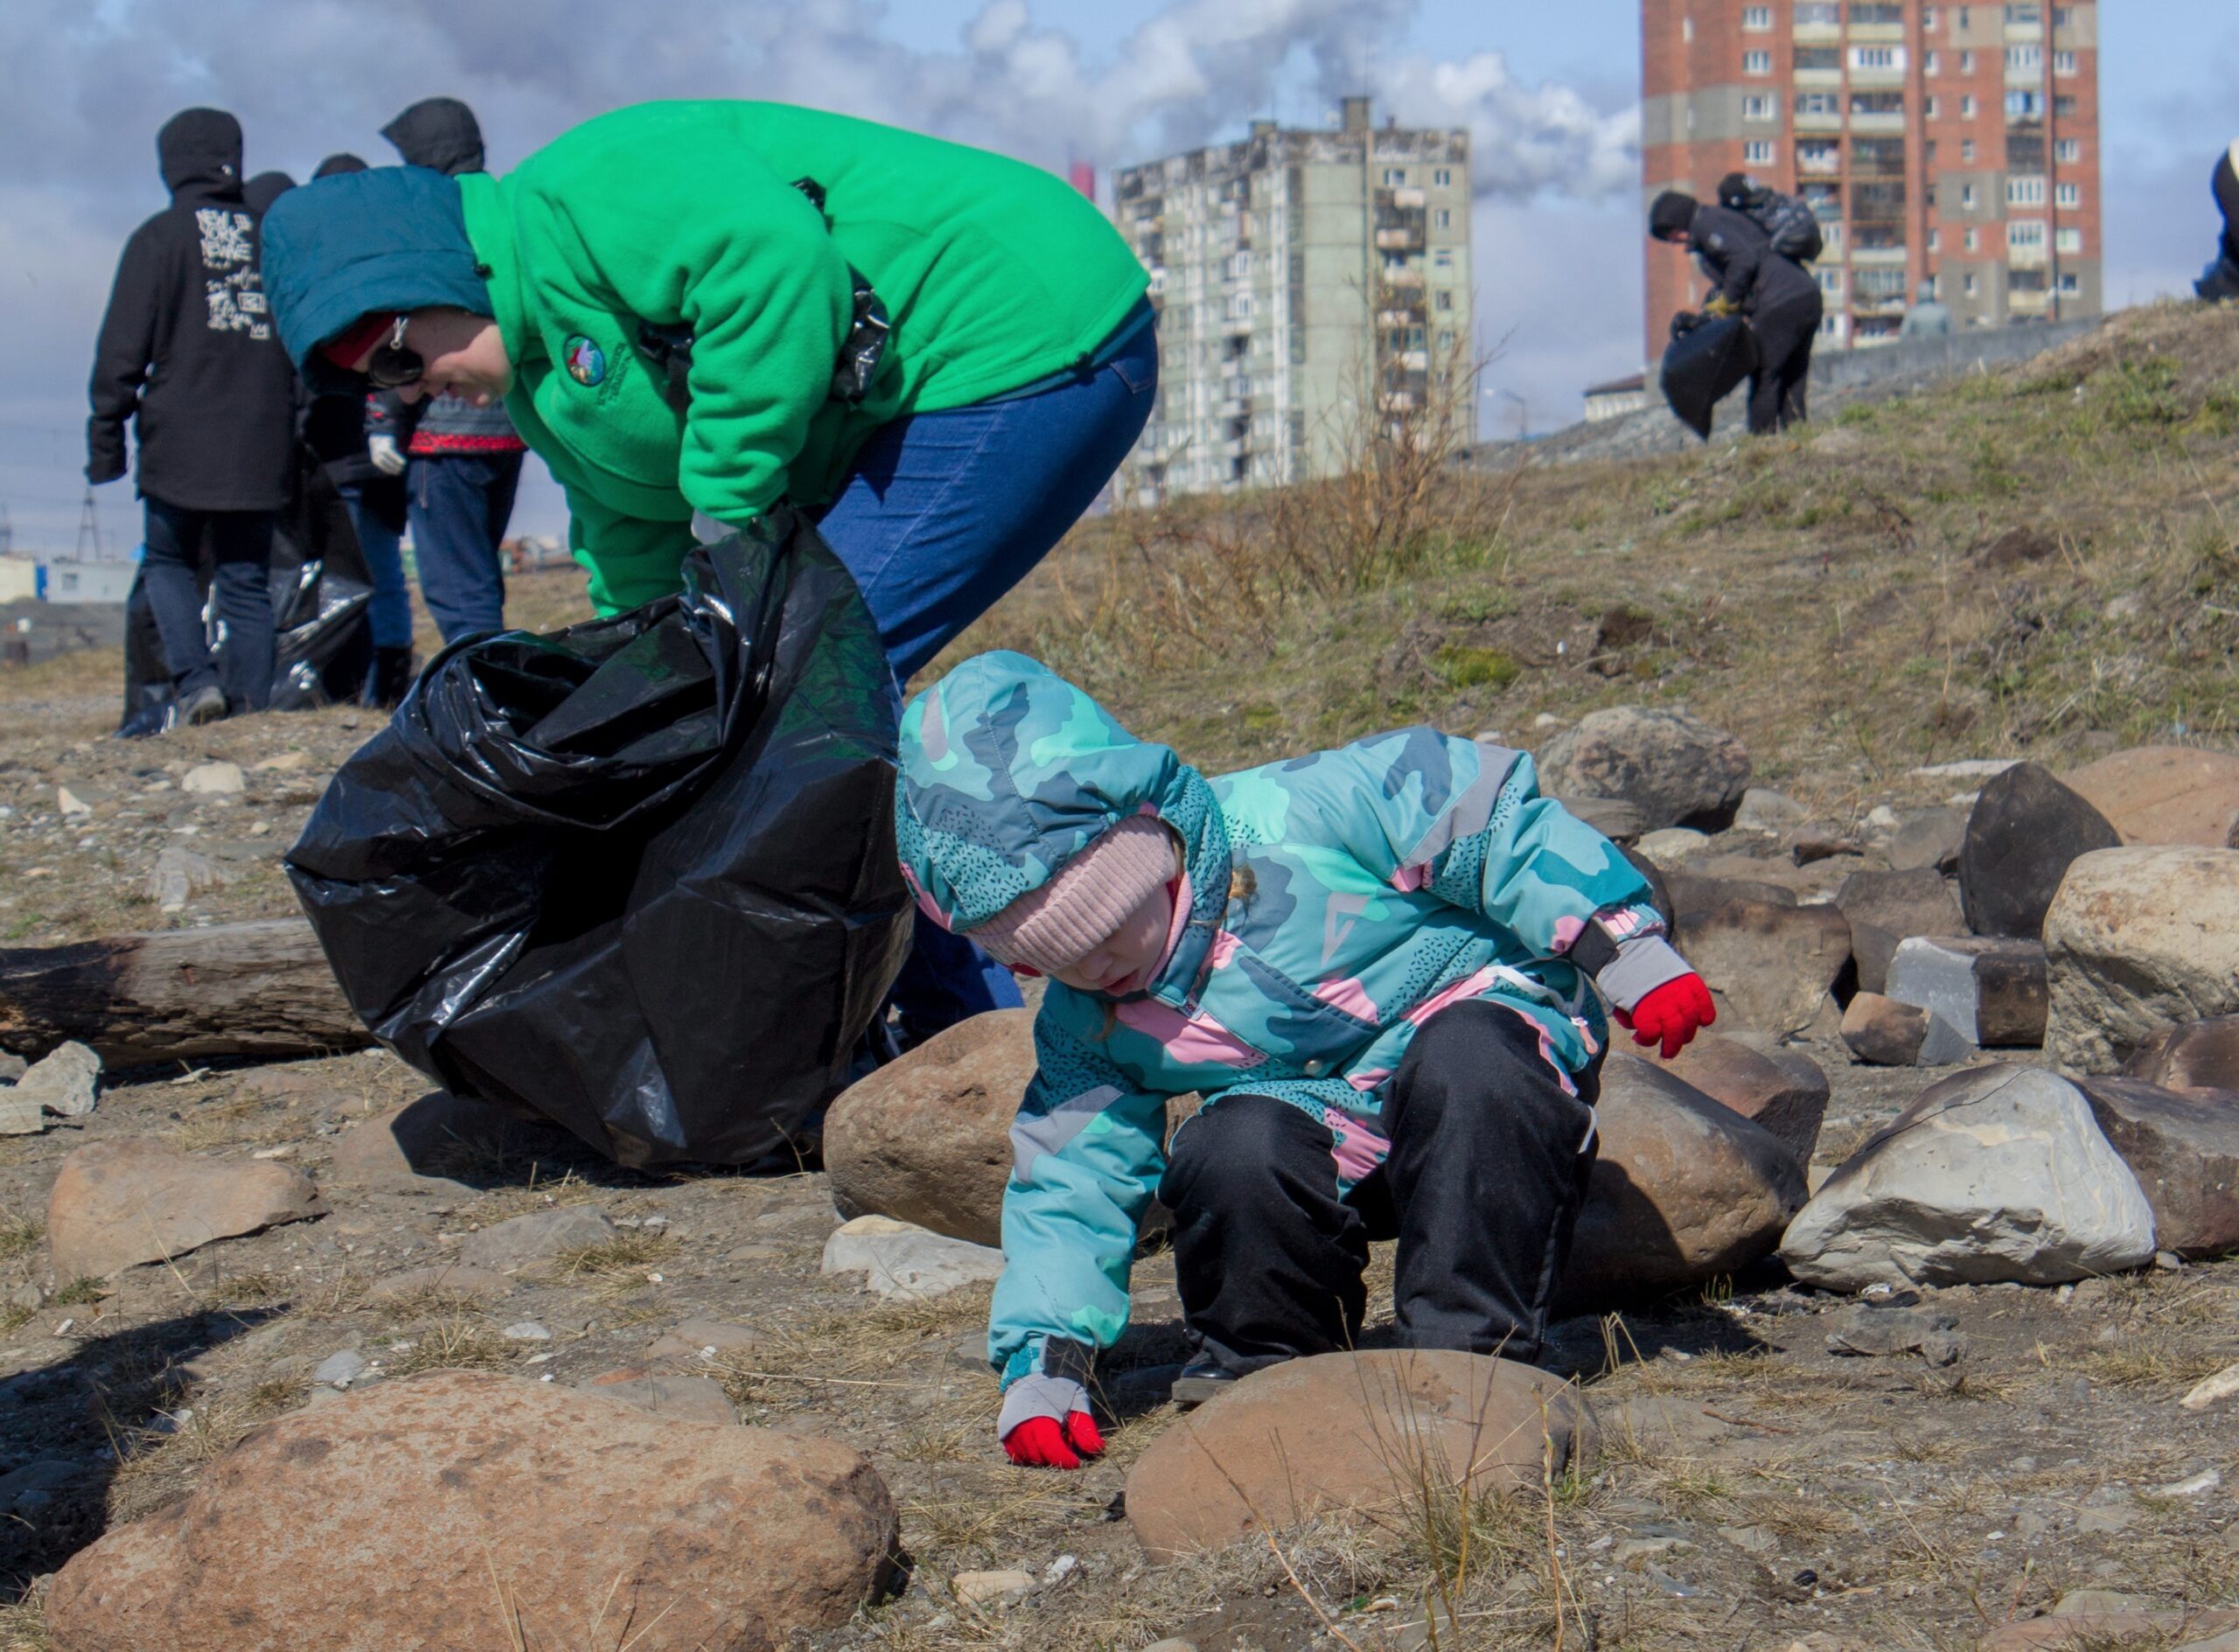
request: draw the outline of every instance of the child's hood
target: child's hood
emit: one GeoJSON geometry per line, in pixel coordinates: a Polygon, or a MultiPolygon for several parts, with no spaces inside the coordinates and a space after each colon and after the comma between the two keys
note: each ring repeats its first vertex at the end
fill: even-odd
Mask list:
{"type": "Polygon", "coordinates": [[[1131,735],[1095,699],[1025,655],[1005,652],[980,655],[959,666],[910,701],[903,716],[896,821],[900,858],[923,908],[947,928],[962,931],[984,923],[1020,896],[1047,883],[1080,850],[1118,820],[1145,812],[1156,814],[1181,834],[1195,863],[1211,810],[1206,783],[1169,748],[1131,735]]]}

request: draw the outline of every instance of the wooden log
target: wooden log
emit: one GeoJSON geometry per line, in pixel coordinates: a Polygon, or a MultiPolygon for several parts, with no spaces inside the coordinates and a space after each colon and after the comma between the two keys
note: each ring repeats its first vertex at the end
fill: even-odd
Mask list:
{"type": "Polygon", "coordinates": [[[33,1058],[73,1038],[93,1046],[109,1067],[228,1056],[292,1057],[366,1046],[372,1038],[348,1007],[307,922],[294,918],[115,937],[57,947],[0,949],[0,1049],[33,1058]]]}

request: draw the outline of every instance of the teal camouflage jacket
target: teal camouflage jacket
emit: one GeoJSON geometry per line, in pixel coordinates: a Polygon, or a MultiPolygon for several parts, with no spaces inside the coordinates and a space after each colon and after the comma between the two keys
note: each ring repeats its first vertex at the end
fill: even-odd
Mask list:
{"type": "Polygon", "coordinates": [[[1118,1000],[1050,983],[1035,1027],[1039,1066],[1011,1131],[1015,1157],[1001,1217],[1008,1265],[995,1292],[989,1352],[1005,1383],[1114,1342],[1126,1326],[1138,1223],[1162,1174],[1165,1098],[1247,1091],[1293,1104],[1327,1126],[1340,1190],[1366,1176],[1386,1154],[1378,1122],[1388,1082],[1419,1026],[1452,1003],[1482,998],[1527,1019],[1566,1086],[1607,1038],[1606,1022],[1587,974],[1622,1009],[1687,967],[1666,944],[1643,877],[1607,839],[1538,793],[1530,756],[1414,728],[1207,781],[1166,747],[1135,739],[1086,694],[1020,653],[988,653],[964,663],[911,701],[903,716],[897,819],[901,860],[923,909],[946,927],[966,932],[1049,879],[1097,835],[1124,817],[1153,812],[1180,836],[1185,866],[1168,952],[1147,991],[1118,1000]]]}

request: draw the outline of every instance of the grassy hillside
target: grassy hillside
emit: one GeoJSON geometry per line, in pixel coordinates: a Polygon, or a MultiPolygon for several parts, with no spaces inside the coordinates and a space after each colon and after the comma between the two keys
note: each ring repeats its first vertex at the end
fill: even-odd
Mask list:
{"type": "Polygon", "coordinates": [[[1251,498],[1117,516],[1088,525],[952,652],[1017,646],[1076,676],[1140,728],[1215,768],[1245,763],[1415,720],[1530,745],[1560,719],[1623,701],[1683,705],[1742,735],[1765,775],[1833,811],[1902,791],[1908,770],[1952,757],[2025,754],[2056,764],[2120,742],[2229,741],[2239,721],[2231,646],[2239,627],[2239,324],[2226,310],[2170,304],[2119,317],[2101,332],[2021,367],[1844,414],[1797,435],[1668,457],[1444,479],[1417,513],[1415,542],[1371,568],[1326,577],[1337,501],[1251,498]]]}

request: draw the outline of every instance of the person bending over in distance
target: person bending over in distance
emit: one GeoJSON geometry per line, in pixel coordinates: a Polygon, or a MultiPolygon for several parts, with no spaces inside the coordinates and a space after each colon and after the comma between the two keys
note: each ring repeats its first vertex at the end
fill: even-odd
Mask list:
{"type": "Polygon", "coordinates": [[[1747,214],[1726,206],[1703,203],[1679,191],[1666,191],[1652,204],[1650,231],[1654,239],[1692,250],[1714,289],[1702,312],[1705,317],[1744,316],[1757,338],[1761,362],[1747,385],[1747,429],[1753,436],[1771,433],[1808,418],[1807,387],[1812,347],[1824,315],[1824,299],[1816,279],[1807,269],[1775,251],[1767,231],[1747,214]]]}
{"type": "Polygon", "coordinates": [[[903,866],[924,911],[1018,971],[1051,978],[1034,1028],[1038,1068],[1017,1114],[988,1348],[1005,1389],[997,1432],[1014,1460],[1071,1468],[1103,1448],[1088,1398],[1093,1360],[1125,1330],[1138,1224],[1154,1195],[1175,1213],[1174,1254],[1191,1351],[1175,1398],[1193,1405],[1261,1366],[1352,1347],[1362,1323],[1369,1241],[1399,1239],[1395,1318],[1401,1344],[1537,1360],[1596,1150],[1594,1103],[1608,1034],[1601,1002],[1669,1059],[1715,1016],[1708,989],[1666,941],[1645,879],[1606,838],[1539,793],[1530,756],[1413,728],[1212,779],[1122,728],[1095,700],[1025,656],[998,652],[967,659],[913,700],[903,714],[896,821],[903,866]],[[1193,1091],[1204,1105],[1163,1145],[1168,1098],[1193,1091]]]}

